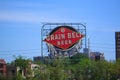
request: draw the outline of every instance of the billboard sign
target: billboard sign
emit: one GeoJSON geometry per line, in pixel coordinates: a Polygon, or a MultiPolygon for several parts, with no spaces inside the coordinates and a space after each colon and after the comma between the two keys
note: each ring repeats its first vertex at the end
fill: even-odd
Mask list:
{"type": "Polygon", "coordinates": [[[43,40],[49,44],[51,44],[57,48],[64,50],[66,50],[72,47],[76,44],[78,44],[76,43],[80,41],[78,40],[80,40],[85,36],[79,32],[72,27],[68,26],[58,26],[58,27],[52,30],[49,34],[49,35],[43,40]]]}

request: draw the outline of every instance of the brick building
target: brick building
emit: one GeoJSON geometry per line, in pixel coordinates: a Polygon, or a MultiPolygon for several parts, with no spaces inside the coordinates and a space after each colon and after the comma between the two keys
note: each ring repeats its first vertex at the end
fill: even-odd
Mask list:
{"type": "Polygon", "coordinates": [[[120,59],[120,32],[115,32],[115,41],[116,53],[116,60],[119,59],[120,59]]]}
{"type": "Polygon", "coordinates": [[[0,59],[0,75],[6,77],[6,63],[4,59],[0,59]]]}

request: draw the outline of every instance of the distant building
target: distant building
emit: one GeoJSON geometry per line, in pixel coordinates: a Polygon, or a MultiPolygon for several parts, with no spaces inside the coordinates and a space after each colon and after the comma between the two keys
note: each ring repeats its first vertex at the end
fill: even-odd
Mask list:
{"type": "Polygon", "coordinates": [[[0,76],[2,76],[6,77],[6,63],[4,59],[0,59],[0,76]]]}
{"type": "Polygon", "coordinates": [[[33,71],[31,75],[33,78],[35,75],[35,74],[34,70],[38,70],[40,66],[36,64],[32,63],[30,65],[31,68],[29,68],[33,71]]]}
{"type": "Polygon", "coordinates": [[[84,55],[85,53],[90,59],[90,53],[88,52],[90,52],[89,48],[84,48],[83,51],[84,55]]]}
{"type": "Polygon", "coordinates": [[[89,49],[88,48],[84,48],[83,51],[83,53],[88,54],[89,54],[89,49]]]}
{"type": "Polygon", "coordinates": [[[43,57],[41,56],[37,56],[33,58],[34,63],[35,62],[42,61],[43,59],[43,57]]]}
{"type": "Polygon", "coordinates": [[[7,77],[11,78],[12,77],[16,77],[17,73],[17,67],[13,65],[9,64],[7,64],[7,77]]]}
{"type": "Polygon", "coordinates": [[[116,53],[116,60],[120,58],[120,32],[115,32],[115,41],[116,53]]]}
{"type": "Polygon", "coordinates": [[[104,53],[98,52],[90,52],[90,59],[93,60],[105,60],[104,55],[104,53]]]}
{"type": "Polygon", "coordinates": [[[43,56],[45,57],[39,56],[37,56],[33,58],[34,63],[35,62],[39,62],[39,61],[44,63],[49,62],[50,57],[48,56],[43,56]]]}

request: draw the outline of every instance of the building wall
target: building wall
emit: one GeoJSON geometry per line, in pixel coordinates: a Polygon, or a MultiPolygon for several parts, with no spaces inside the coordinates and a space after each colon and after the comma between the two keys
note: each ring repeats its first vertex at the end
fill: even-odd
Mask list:
{"type": "Polygon", "coordinates": [[[42,61],[42,56],[37,56],[33,58],[34,63],[35,62],[40,61],[42,61]]]}
{"type": "Polygon", "coordinates": [[[0,59],[0,75],[4,75],[2,76],[6,77],[6,62],[2,59],[0,59]]]}
{"type": "Polygon", "coordinates": [[[31,70],[33,71],[31,75],[32,75],[33,78],[35,75],[35,74],[34,70],[38,70],[40,66],[36,64],[31,63],[31,70]]]}
{"type": "Polygon", "coordinates": [[[117,45],[115,45],[116,49],[116,59],[119,59],[120,57],[120,32],[115,32],[115,42],[116,40],[115,44],[117,45]]]}
{"type": "Polygon", "coordinates": [[[17,67],[13,65],[7,65],[7,77],[15,77],[17,74],[17,67]]]}
{"type": "Polygon", "coordinates": [[[90,59],[93,60],[105,60],[104,55],[104,53],[98,52],[91,52],[90,55],[90,59]]]}

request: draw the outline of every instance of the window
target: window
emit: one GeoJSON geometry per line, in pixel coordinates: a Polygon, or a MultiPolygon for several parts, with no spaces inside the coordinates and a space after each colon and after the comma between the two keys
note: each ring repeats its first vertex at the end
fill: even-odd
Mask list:
{"type": "Polygon", "coordinates": [[[3,75],[3,70],[0,70],[0,75],[3,75]]]}
{"type": "Polygon", "coordinates": [[[15,70],[11,70],[13,76],[14,74],[15,76],[15,70]]]}
{"type": "Polygon", "coordinates": [[[0,64],[0,68],[3,68],[3,64],[1,62],[0,64]]]}

